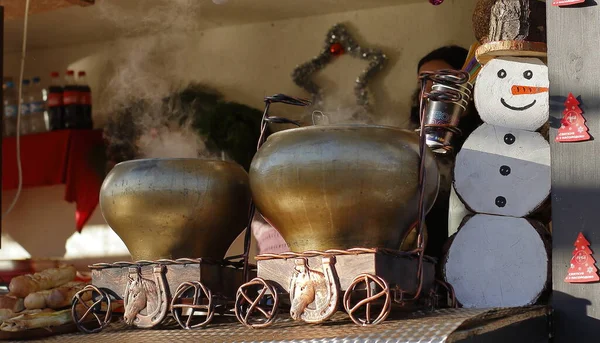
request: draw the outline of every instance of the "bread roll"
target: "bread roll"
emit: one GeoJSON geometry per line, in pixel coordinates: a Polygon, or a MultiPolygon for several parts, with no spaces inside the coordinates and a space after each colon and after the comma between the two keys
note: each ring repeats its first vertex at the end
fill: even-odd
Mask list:
{"type": "Polygon", "coordinates": [[[72,266],[67,266],[67,267],[47,269],[39,273],[19,276],[12,279],[9,286],[10,294],[13,296],[24,298],[32,293],[57,287],[75,279],[76,273],[76,269],[72,266]]]}
{"type": "Polygon", "coordinates": [[[23,298],[19,298],[11,296],[6,295],[2,295],[1,297],[0,295],[0,309],[9,309],[13,311],[14,312],[19,312],[23,310],[24,309],[24,305],[23,298]]]}
{"type": "Polygon", "coordinates": [[[19,313],[14,312],[10,309],[0,309],[0,323],[1,323],[9,319],[19,316],[23,314],[32,314],[36,313],[43,312],[43,311],[39,309],[33,310],[26,310],[19,313]]]}
{"type": "MultiPolygon", "coordinates": [[[[46,299],[46,304],[48,308],[55,309],[59,309],[70,305],[75,294],[86,286],[86,283],[82,282],[73,282],[64,285],[58,288],[52,290],[48,297],[46,299]]],[[[85,301],[91,300],[91,292],[85,292],[82,297],[82,300],[85,301]]]]}
{"type": "Polygon", "coordinates": [[[0,309],[0,322],[2,322],[13,317],[17,315],[12,310],[12,309],[11,309],[4,308],[0,309]]]}
{"type": "MultiPolygon", "coordinates": [[[[58,309],[69,306],[72,298],[78,291],[84,288],[86,284],[82,282],[69,282],[57,288],[35,292],[28,295],[24,301],[25,308],[30,309],[41,309],[45,308],[58,309]]],[[[83,300],[89,300],[88,298],[83,300]]]]}
{"type": "Polygon", "coordinates": [[[31,293],[25,297],[24,301],[24,305],[26,309],[30,310],[35,309],[42,309],[47,307],[46,304],[46,299],[49,295],[51,291],[52,290],[46,290],[42,291],[31,293]]]}
{"type": "Polygon", "coordinates": [[[0,326],[0,330],[4,331],[15,332],[38,328],[44,328],[61,325],[72,322],[71,309],[54,312],[46,311],[42,311],[38,313],[32,313],[22,314],[4,321],[0,326]]]}

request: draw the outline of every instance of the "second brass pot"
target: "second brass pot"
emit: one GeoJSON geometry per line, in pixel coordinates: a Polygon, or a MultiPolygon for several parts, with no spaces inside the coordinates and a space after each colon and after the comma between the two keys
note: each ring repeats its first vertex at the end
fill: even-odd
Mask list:
{"type": "MultiPolygon", "coordinates": [[[[250,169],[250,183],[254,201],[261,214],[280,232],[292,251],[300,252],[310,250],[345,249],[357,247],[398,249],[417,219],[418,197],[419,154],[418,136],[414,132],[388,127],[368,125],[332,125],[328,126],[314,126],[287,130],[271,135],[255,156],[250,169]]],[[[426,169],[426,181],[425,208],[428,212],[435,202],[439,185],[439,174],[433,154],[429,149],[425,149],[426,169]]]]}

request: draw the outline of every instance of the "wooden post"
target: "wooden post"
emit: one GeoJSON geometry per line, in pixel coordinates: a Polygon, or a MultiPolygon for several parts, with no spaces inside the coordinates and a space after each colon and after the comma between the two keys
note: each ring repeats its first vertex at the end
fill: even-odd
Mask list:
{"type": "Polygon", "coordinates": [[[551,134],[553,245],[553,297],[555,342],[600,342],[600,283],[582,284],[565,284],[564,279],[569,268],[574,242],[581,231],[590,243],[596,260],[600,259],[600,46],[597,41],[600,36],[600,7],[593,0],[581,5],[560,8],[551,5],[552,1],[547,0],[548,61],[550,86],[550,114],[552,122],[551,134]],[[581,97],[581,105],[590,134],[595,140],[579,143],[555,143],[554,139],[564,107],[563,104],[570,91],[576,97],[581,97]]]}

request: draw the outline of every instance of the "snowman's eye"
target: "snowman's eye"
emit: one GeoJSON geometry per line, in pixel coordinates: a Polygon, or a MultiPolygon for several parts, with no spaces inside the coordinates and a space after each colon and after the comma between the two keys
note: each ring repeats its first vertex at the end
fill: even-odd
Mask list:
{"type": "Polygon", "coordinates": [[[523,73],[523,75],[524,77],[529,80],[532,79],[533,75],[533,74],[531,70],[528,70],[523,73]]]}
{"type": "Polygon", "coordinates": [[[498,71],[497,76],[502,79],[506,77],[507,75],[506,71],[503,69],[502,69],[498,71]]]}

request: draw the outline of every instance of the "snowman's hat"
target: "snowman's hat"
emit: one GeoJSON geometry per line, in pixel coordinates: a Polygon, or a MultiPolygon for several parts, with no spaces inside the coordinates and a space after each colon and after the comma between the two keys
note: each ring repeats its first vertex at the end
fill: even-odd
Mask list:
{"type": "Polygon", "coordinates": [[[546,32],[546,11],[545,2],[538,0],[478,0],[473,15],[473,27],[475,35],[481,45],[476,52],[477,61],[482,65],[494,58],[506,56],[527,57],[536,57],[545,61],[547,57],[546,32]]]}

